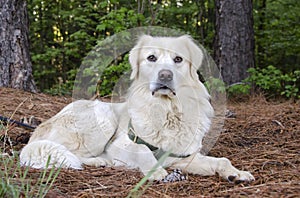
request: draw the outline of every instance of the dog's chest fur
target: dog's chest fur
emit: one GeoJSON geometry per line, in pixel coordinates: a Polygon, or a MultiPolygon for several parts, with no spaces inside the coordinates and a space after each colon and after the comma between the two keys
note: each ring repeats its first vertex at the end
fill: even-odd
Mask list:
{"type": "Polygon", "coordinates": [[[140,103],[136,101],[134,106],[129,108],[129,112],[134,130],[135,134],[148,143],[165,151],[170,151],[177,155],[188,155],[198,151],[202,145],[202,139],[209,126],[203,126],[203,123],[207,122],[207,118],[201,120],[202,116],[196,111],[192,112],[188,109],[184,108],[177,100],[164,99],[158,98],[151,98],[146,102],[140,103]]]}

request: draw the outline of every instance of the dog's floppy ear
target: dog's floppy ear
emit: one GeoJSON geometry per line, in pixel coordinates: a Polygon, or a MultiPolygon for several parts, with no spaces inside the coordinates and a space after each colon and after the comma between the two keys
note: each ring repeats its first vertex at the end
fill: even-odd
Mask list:
{"type": "Polygon", "coordinates": [[[140,51],[142,47],[146,41],[152,40],[153,37],[152,37],[148,35],[142,35],[138,40],[137,44],[134,47],[130,52],[129,55],[129,60],[131,67],[132,70],[130,78],[131,80],[139,78],[138,77],[139,70],[140,56],[140,51]]]}
{"type": "Polygon", "coordinates": [[[185,41],[187,49],[188,49],[189,53],[189,57],[187,57],[189,62],[190,62],[190,69],[191,75],[194,80],[198,80],[198,76],[197,71],[200,67],[202,63],[203,59],[203,54],[202,50],[198,47],[190,36],[186,35],[179,37],[179,39],[183,39],[185,41]]]}

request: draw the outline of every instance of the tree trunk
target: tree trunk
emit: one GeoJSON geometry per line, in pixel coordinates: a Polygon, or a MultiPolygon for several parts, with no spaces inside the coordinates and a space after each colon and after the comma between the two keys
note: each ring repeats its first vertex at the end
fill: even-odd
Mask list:
{"type": "Polygon", "coordinates": [[[1,0],[0,9],[0,77],[0,87],[8,87],[26,90],[26,91],[35,92],[37,91],[33,78],[32,73],[32,64],[30,59],[29,48],[29,27],[27,11],[27,7],[26,0],[1,0]]]}
{"type": "Polygon", "coordinates": [[[254,66],[255,63],[254,58],[254,34],[253,25],[252,4],[252,0],[215,0],[216,26],[216,30],[214,44],[214,58],[221,71],[224,80],[226,84],[230,85],[237,82],[241,81],[247,77],[247,69],[254,66]]]}

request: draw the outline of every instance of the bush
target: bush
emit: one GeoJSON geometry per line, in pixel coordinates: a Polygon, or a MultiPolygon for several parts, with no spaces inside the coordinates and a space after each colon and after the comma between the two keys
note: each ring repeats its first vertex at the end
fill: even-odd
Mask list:
{"type": "Polygon", "coordinates": [[[300,98],[299,88],[298,88],[300,84],[300,71],[298,70],[295,71],[290,73],[284,74],[278,69],[271,65],[266,68],[261,69],[249,68],[248,71],[250,75],[245,81],[250,83],[257,87],[263,91],[268,95],[273,96],[284,96],[287,98],[300,98]]]}
{"type": "Polygon", "coordinates": [[[227,88],[227,93],[229,97],[234,96],[232,97],[242,96],[246,96],[250,94],[251,87],[252,86],[246,83],[237,83],[233,85],[232,85],[227,88]]]}
{"type": "Polygon", "coordinates": [[[248,68],[249,77],[244,80],[243,83],[239,83],[229,87],[227,90],[230,95],[238,95],[242,94],[245,95],[250,94],[251,85],[257,90],[263,91],[265,95],[273,97],[283,96],[287,98],[300,99],[300,92],[299,88],[300,84],[300,70],[297,70],[290,73],[284,74],[277,68],[271,65],[263,69],[255,68],[248,68]]]}

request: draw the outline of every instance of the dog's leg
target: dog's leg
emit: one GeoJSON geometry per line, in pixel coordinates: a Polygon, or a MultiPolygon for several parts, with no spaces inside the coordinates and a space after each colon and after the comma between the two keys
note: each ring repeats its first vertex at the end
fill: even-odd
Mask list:
{"type": "Polygon", "coordinates": [[[25,146],[22,150],[20,154],[20,161],[21,165],[30,166],[39,169],[47,167],[50,168],[53,166],[58,167],[80,169],[82,169],[81,164],[81,162],[76,155],[75,155],[71,152],[64,146],[54,142],[47,140],[38,140],[30,143],[25,146]]]}
{"type": "MultiPolygon", "coordinates": [[[[129,139],[127,134],[125,134],[120,136],[111,143],[106,149],[106,154],[110,160],[112,160],[113,165],[118,166],[125,166],[129,168],[139,168],[145,176],[147,175],[152,168],[158,163],[152,152],[147,146],[141,144],[137,144],[133,142],[129,139]]],[[[161,180],[169,174],[167,172],[160,164],[158,167],[150,177],[149,180],[161,180]]]]}
{"type": "Polygon", "coordinates": [[[198,153],[178,161],[174,163],[173,163],[171,167],[175,168],[179,168],[183,170],[184,171],[195,174],[203,175],[204,176],[213,175],[217,173],[222,177],[227,180],[231,182],[240,181],[245,181],[249,182],[255,180],[255,178],[249,172],[245,171],[241,171],[235,168],[227,158],[218,158],[206,156],[202,155],[198,153]]]}

